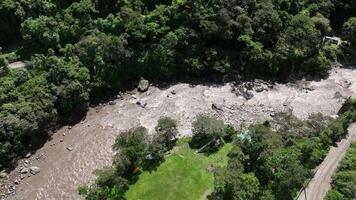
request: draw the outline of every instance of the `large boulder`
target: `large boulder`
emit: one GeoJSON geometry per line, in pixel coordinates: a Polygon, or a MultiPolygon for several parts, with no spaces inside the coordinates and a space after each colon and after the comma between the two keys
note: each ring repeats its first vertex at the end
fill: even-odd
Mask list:
{"type": "Polygon", "coordinates": [[[7,177],[7,173],[3,171],[0,171],[0,179],[7,177]]]}
{"type": "Polygon", "coordinates": [[[137,88],[139,92],[146,92],[148,90],[149,86],[149,81],[144,79],[141,79],[138,85],[138,88],[137,88]]]}
{"type": "Polygon", "coordinates": [[[20,172],[21,174],[25,174],[29,172],[29,169],[25,167],[21,169],[20,172]]]}
{"type": "Polygon", "coordinates": [[[40,172],[40,168],[36,166],[32,166],[31,168],[30,166],[30,173],[34,175],[38,174],[40,172]]]}

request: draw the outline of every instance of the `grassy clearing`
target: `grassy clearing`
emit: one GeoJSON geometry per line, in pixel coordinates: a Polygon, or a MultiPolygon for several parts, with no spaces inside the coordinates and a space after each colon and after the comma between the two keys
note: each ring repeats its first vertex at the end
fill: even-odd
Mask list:
{"type": "Polygon", "coordinates": [[[174,152],[167,157],[165,162],[160,165],[155,171],[149,172],[143,172],[136,183],[130,187],[126,194],[126,198],[130,200],[194,200],[205,199],[205,197],[213,188],[213,183],[214,179],[213,174],[208,172],[207,169],[210,164],[217,166],[222,166],[226,165],[228,160],[227,155],[232,147],[232,144],[227,144],[218,151],[218,152],[208,156],[203,154],[194,154],[195,151],[189,148],[188,139],[184,139],[179,142],[174,150],[174,152]]]}

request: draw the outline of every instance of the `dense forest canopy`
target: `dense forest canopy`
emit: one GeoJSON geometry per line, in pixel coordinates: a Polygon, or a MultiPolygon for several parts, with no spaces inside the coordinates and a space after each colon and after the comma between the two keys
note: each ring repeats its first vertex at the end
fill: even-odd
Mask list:
{"type": "Polygon", "coordinates": [[[324,36],[340,35],[346,41],[345,45],[353,48],[356,44],[356,2],[349,0],[168,0],[79,0],[71,1],[49,0],[1,0],[0,5],[0,46],[4,47],[0,55],[0,64],[1,68],[0,83],[0,167],[6,166],[30,145],[40,138],[47,137],[49,131],[54,129],[55,125],[71,118],[74,113],[85,112],[90,100],[118,89],[124,85],[143,77],[154,80],[167,80],[184,77],[201,77],[213,74],[217,75],[228,74],[234,71],[244,74],[268,77],[285,77],[294,73],[316,73],[327,70],[341,52],[337,45],[323,41],[324,36]],[[29,59],[31,64],[25,69],[11,70],[6,67],[8,63],[20,59],[29,59]],[[20,50],[10,51],[16,45],[22,46],[20,50]]]}

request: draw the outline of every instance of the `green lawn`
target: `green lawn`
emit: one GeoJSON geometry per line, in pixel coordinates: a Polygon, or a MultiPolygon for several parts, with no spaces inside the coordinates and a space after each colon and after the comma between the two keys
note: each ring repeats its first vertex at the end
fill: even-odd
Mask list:
{"type": "Polygon", "coordinates": [[[159,166],[156,171],[148,172],[144,172],[139,176],[139,180],[133,185],[132,185],[125,195],[128,200],[196,200],[205,199],[206,195],[212,191],[214,178],[213,179],[213,174],[208,172],[207,169],[210,164],[217,166],[226,165],[228,159],[227,155],[232,147],[232,144],[227,144],[216,153],[209,156],[202,154],[195,154],[195,151],[189,148],[186,138],[183,140],[179,141],[176,148],[173,153],[166,158],[166,161],[159,166]]]}

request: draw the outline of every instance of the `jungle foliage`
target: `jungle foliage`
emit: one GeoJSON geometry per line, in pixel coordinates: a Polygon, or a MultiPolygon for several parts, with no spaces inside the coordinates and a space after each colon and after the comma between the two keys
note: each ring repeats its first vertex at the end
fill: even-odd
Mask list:
{"type": "Polygon", "coordinates": [[[328,70],[340,51],[334,44],[323,42],[323,37],[335,33],[341,34],[351,46],[355,46],[355,19],[356,7],[354,1],[342,0],[265,0],[261,1],[249,0],[157,0],[153,1],[139,0],[126,1],[120,0],[79,0],[71,1],[49,0],[1,0],[0,5],[0,45],[4,48],[0,54],[0,168],[10,165],[30,147],[49,136],[58,124],[69,121],[77,114],[85,112],[90,101],[117,90],[141,77],[157,81],[186,77],[196,78],[217,75],[228,74],[235,70],[244,75],[284,78],[293,73],[315,73],[328,70]],[[28,68],[13,70],[7,68],[8,62],[27,59],[31,62],[28,68]],[[22,48],[12,51],[19,44],[22,48]]]}

